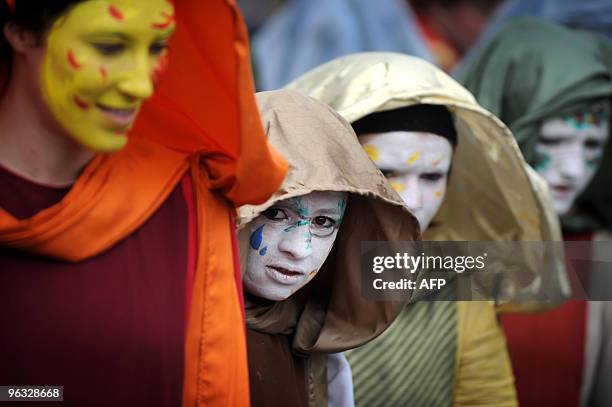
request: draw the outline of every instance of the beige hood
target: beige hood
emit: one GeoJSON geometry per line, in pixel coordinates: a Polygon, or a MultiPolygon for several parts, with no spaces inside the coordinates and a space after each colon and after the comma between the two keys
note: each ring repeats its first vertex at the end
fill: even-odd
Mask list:
{"type": "MultiPolygon", "coordinates": [[[[481,107],[467,90],[439,69],[421,59],[397,53],[359,53],[336,59],[311,71],[289,84],[288,88],[296,90],[327,103],[348,121],[353,122],[371,113],[419,104],[445,105],[453,115],[458,136],[458,145],[454,156],[447,194],[442,207],[423,236],[424,240],[483,241],[561,241],[560,228],[544,181],[526,164],[510,131],[500,120],[481,107]]],[[[531,277],[520,282],[505,282],[504,294],[513,293],[524,300],[544,289],[560,296],[567,295],[569,289],[566,283],[562,253],[556,255],[555,275],[542,275],[544,258],[532,250],[521,252],[523,268],[531,277]]]]}
{"type": "Polygon", "coordinates": [[[317,276],[296,294],[283,301],[256,304],[247,300],[246,309],[247,325],[256,331],[273,334],[294,334],[293,351],[299,354],[309,354],[313,352],[338,352],[358,346],[377,336],[388,326],[405,304],[397,301],[371,301],[364,299],[361,288],[360,243],[369,240],[420,240],[417,221],[403,205],[402,201],[360,146],[350,125],[330,108],[322,103],[293,91],[283,90],[256,94],[265,130],[270,142],[289,162],[289,172],[279,191],[263,205],[240,207],[238,220],[242,256],[247,253],[248,231],[242,227],[276,202],[315,191],[345,191],[349,193],[347,208],[333,249],[317,276]]]}

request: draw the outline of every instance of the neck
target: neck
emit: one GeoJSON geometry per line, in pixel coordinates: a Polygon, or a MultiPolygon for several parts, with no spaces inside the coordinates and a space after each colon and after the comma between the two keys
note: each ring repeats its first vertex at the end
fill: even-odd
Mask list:
{"type": "Polygon", "coordinates": [[[46,111],[46,108],[37,106],[35,100],[41,100],[40,96],[32,96],[37,92],[30,92],[32,85],[28,86],[20,76],[18,66],[14,68],[12,77],[4,94],[0,99],[0,146],[0,165],[13,172],[27,179],[40,183],[52,186],[65,186],[73,184],[86,164],[94,157],[95,153],[76,143],[63,132],[46,111]]]}

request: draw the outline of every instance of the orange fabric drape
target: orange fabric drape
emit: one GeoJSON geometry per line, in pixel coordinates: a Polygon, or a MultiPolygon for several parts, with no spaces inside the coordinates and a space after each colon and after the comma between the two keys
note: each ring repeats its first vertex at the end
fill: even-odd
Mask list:
{"type": "Polygon", "coordinates": [[[177,28],[170,42],[169,66],[152,99],[143,109],[134,130],[134,137],[145,137],[180,151],[203,153],[203,163],[209,175],[212,189],[217,190],[238,206],[245,203],[264,202],[270,194],[270,186],[278,186],[284,177],[286,165],[281,157],[267,144],[253,95],[254,89],[249,58],[248,35],[234,0],[176,0],[177,28]]]}
{"type": "Polygon", "coordinates": [[[188,163],[185,155],[145,141],[138,141],[115,155],[99,155],[89,164],[69,192],[60,203],[42,211],[29,219],[18,221],[0,207],[0,245],[13,247],[66,261],[77,262],[94,256],[110,247],[142,225],[165,200],[187,169],[188,163]]]}
{"type": "Polygon", "coordinates": [[[67,261],[78,262],[105,251],[142,225],[164,201],[187,171],[191,171],[196,197],[198,248],[191,306],[186,338],[183,406],[248,406],[249,392],[244,323],[234,272],[231,233],[233,206],[264,202],[280,186],[287,168],[283,159],[267,144],[254,100],[246,30],[234,0],[175,0],[177,30],[170,43],[169,66],[153,98],[144,105],[126,148],[112,155],[99,155],[88,165],[71,190],[62,201],[29,219],[18,220],[0,208],[0,245],[17,248],[67,261]]]}

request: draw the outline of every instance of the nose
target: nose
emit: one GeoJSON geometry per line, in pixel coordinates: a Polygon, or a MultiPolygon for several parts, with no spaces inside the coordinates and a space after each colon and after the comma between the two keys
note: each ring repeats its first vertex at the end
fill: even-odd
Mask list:
{"type": "Polygon", "coordinates": [[[422,208],[422,195],[418,181],[419,180],[413,179],[405,180],[405,188],[401,195],[402,198],[407,207],[411,210],[411,212],[415,213],[422,208]]]}
{"type": "Polygon", "coordinates": [[[564,178],[572,180],[578,180],[585,176],[587,171],[584,151],[581,147],[577,147],[568,151],[563,158],[559,163],[559,171],[564,178]]]}
{"type": "Polygon", "coordinates": [[[311,246],[312,237],[308,225],[304,225],[296,227],[291,230],[284,232],[278,247],[280,252],[294,259],[303,259],[309,257],[312,253],[312,244],[311,246]]]}
{"type": "Polygon", "coordinates": [[[118,84],[118,87],[121,92],[132,99],[141,100],[145,100],[152,96],[154,87],[151,75],[151,67],[148,58],[142,56],[137,58],[133,65],[130,69],[126,70],[125,74],[118,84]]]}

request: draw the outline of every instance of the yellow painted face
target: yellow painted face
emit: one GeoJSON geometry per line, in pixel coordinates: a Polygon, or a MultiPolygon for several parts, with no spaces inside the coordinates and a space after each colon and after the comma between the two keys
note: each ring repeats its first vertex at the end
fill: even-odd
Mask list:
{"type": "Polygon", "coordinates": [[[173,6],[169,0],[88,0],[76,4],[57,20],[51,29],[47,41],[47,50],[41,69],[41,85],[44,99],[56,119],[77,142],[95,151],[107,152],[119,150],[128,142],[126,134],[131,127],[143,102],[152,95],[155,84],[166,64],[166,44],[175,27],[173,6]]]}

